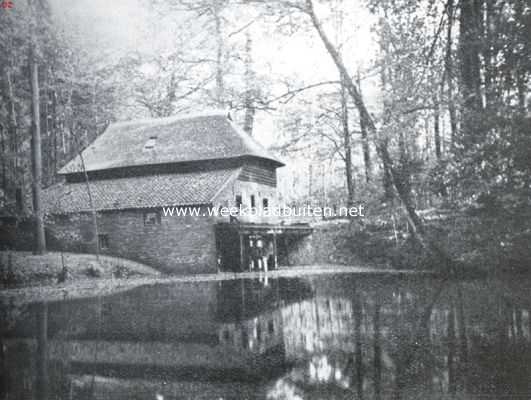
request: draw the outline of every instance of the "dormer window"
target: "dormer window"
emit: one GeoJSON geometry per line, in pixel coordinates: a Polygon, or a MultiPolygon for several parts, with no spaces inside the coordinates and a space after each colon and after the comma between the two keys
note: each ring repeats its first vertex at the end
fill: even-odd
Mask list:
{"type": "Polygon", "coordinates": [[[143,149],[144,151],[149,150],[155,149],[154,148],[156,143],[157,137],[155,136],[151,136],[145,144],[143,149]]]}

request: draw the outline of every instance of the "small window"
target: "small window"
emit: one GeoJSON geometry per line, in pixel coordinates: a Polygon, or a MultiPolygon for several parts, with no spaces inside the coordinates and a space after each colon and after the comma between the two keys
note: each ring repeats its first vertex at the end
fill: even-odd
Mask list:
{"type": "Polygon", "coordinates": [[[160,212],[154,211],[144,212],[144,225],[159,225],[161,222],[161,217],[160,212]]]}
{"type": "Polygon", "coordinates": [[[235,199],[236,205],[236,207],[240,207],[242,204],[242,196],[240,195],[236,195],[235,199]]]}
{"type": "Polygon", "coordinates": [[[269,202],[267,198],[264,198],[262,202],[263,204],[263,208],[266,209],[269,207],[269,202]]]}
{"type": "Polygon", "coordinates": [[[109,247],[109,238],[107,234],[99,234],[98,236],[98,240],[99,248],[102,249],[108,249],[109,247]]]}
{"type": "Polygon", "coordinates": [[[155,136],[151,136],[145,144],[143,149],[145,150],[149,150],[154,148],[155,146],[157,137],[155,136]]]}

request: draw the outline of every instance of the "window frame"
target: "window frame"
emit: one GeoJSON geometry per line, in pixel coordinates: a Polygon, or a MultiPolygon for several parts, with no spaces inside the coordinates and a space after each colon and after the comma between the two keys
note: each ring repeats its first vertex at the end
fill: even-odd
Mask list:
{"type": "Polygon", "coordinates": [[[109,249],[109,235],[106,233],[99,233],[98,236],[98,245],[99,249],[104,250],[109,249]]]}

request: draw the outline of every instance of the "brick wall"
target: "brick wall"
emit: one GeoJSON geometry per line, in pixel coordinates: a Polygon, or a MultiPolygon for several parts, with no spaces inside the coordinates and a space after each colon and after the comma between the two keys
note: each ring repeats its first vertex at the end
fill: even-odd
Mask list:
{"type": "MultiPolygon", "coordinates": [[[[212,219],[207,217],[169,217],[161,216],[160,224],[150,225],[144,225],[144,210],[130,210],[126,211],[110,211],[98,213],[98,224],[99,234],[108,235],[108,248],[101,250],[102,254],[113,255],[141,262],[167,273],[205,273],[217,271],[214,227],[212,219]]],[[[94,248],[94,243],[92,218],[90,213],[82,213],[63,216],[55,216],[48,225],[50,247],[57,249],[61,248],[66,251],[83,252],[91,252],[94,248]]]]}

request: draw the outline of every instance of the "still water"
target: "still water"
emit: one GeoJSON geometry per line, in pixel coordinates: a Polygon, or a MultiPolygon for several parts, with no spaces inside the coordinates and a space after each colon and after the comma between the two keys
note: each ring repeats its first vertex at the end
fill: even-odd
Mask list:
{"type": "Polygon", "coordinates": [[[2,307],[2,364],[1,399],[390,399],[531,399],[531,303],[529,282],[477,281],[458,283],[426,278],[337,276],[167,284],[138,287],[129,291],[103,297],[26,305],[9,304],[2,307]]]}

